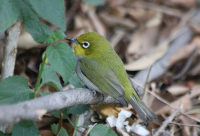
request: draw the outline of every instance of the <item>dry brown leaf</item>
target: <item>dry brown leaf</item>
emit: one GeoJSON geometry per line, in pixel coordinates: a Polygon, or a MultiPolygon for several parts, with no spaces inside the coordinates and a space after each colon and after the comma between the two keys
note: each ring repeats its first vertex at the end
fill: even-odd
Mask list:
{"type": "Polygon", "coordinates": [[[113,6],[114,5],[121,5],[127,2],[129,2],[129,0],[117,0],[119,1],[113,0],[105,0],[106,3],[108,3],[113,6]]]}
{"type": "Polygon", "coordinates": [[[188,74],[192,76],[195,76],[200,74],[200,63],[198,64],[193,68],[192,68],[188,74]]]}
{"type": "Polygon", "coordinates": [[[161,22],[162,15],[158,13],[156,13],[153,18],[146,22],[144,29],[143,27],[138,30],[134,33],[133,37],[128,47],[126,55],[125,53],[127,62],[130,62],[137,58],[147,54],[149,51],[154,50],[158,35],[159,31],[159,26],[161,22]]]}
{"type": "Polygon", "coordinates": [[[38,43],[34,41],[31,35],[26,31],[25,31],[19,35],[17,44],[19,48],[25,49],[29,49],[34,47],[38,47],[40,45],[38,43]]]}
{"type": "MultiPolygon", "coordinates": [[[[166,104],[155,97],[154,96],[154,101],[153,99],[151,106],[152,104],[151,109],[154,111],[156,111],[164,107],[165,105],[166,107],[166,104]]],[[[173,102],[175,100],[173,96],[168,92],[165,92],[159,95],[159,96],[169,102],[173,102]]]]}
{"type": "Polygon", "coordinates": [[[167,5],[172,6],[181,6],[187,8],[192,8],[196,6],[197,2],[197,0],[170,0],[164,1],[166,0],[162,1],[167,5]]]}
{"type": "Polygon", "coordinates": [[[198,50],[200,50],[200,38],[199,36],[195,36],[197,37],[194,37],[192,41],[189,45],[185,46],[184,46],[171,56],[169,60],[169,66],[167,67],[170,67],[177,62],[184,59],[188,58],[191,53],[193,52],[196,47],[197,47],[198,50]]]}
{"type": "Polygon", "coordinates": [[[57,122],[58,120],[56,117],[44,115],[42,119],[43,120],[39,120],[35,122],[34,121],[35,126],[39,129],[45,128],[46,127],[53,123],[57,122]]]}
{"type": "Polygon", "coordinates": [[[64,128],[67,132],[69,136],[72,136],[74,131],[74,127],[71,125],[67,123],[63,123],[63,126],[64,128]]]}
{"type": "Polygon", "coordinates": [[[141,8],[136,8],[138,7],[132,8],[133,7],[129,8],[125,8],[127,9],[127,14],[129,15],[135,20],[140,23],[140,22],[143,23],[147,20],[151,18],[155,13],[156,12],[152,10],[148,10],[141,8]]]}
{"type": "Polygon", "coordinates": [[[39,130],[40,135],[43,136],[54,136],[54,134],[52,130],[39,130]]]}
{"type": "Polygon", "coordinates": [[[195,33],[200,34],[200,27],[199,23],[193,23],[189,24],[190,28],[192,28],[195,33]]]}
{"type": "Polygon", "coordinates": [[[124,36],[125,35],[125,31],[120,29],[118,30],[116,30],[116,31],[112,37],[111,36],[110,43],[113,48],[114,48],[124,36]]]}
{"type": "Polygon", "coordinates": [[[75,29],[84,29],[86,33],[87,32],[92,32],[93,30],[93,24],[90,23],[88,19],[87,19],[82,16],[78,15],[76,16],[75,17],[75,29]]]}
{"type": "Polygon", "coordinates": [[[154,26],[156,27],[151,27],[139,29],[140,30],[136,31],[129,45],[128,46],[127,51],[125,55],[126,55],[126,59],[128,63],[133,61],[134,60],[139,58],[144,55],[145,55],[155,48],[155,45],[159,28],[157,27],[159,26],[154,26]]]}
{"type": "Polygon", "coordinates": [[[189,92],[190,90],[191,89],[187,86],[183,84],[175,84],[173,85],[168,88],[167,87],[167,91],[171,93],[173,96],[182,95],[189,92]]]}
{"type": "Polygon", "coordinates": [[[36,94],[35,98],[36,96],[36,98],[40,97],[40,92],[57,92],[57,90],[52,86],[48,84],[46,84],[42,86],[36,94]]]}
{"type": "Polygon", "coordinates": [[[146,27],[150,27],[159,26],[161,24],[162,18],[162,14],[158,12],[156,12],[152,18],[147,21],[145,25],[146,27]]]}
{"type": "Polygon", "coordinates": [[[111,7],[110,5],[108,11],[111,15],[119,17],[124,17],[125,16],[127,12],[126,7],[122,6],[111,5],[111,7]]]}
{"type": "MultiPolygon", "coordinates": [[[[199,95],[200,95],[200,85],[197,85],[193,87],[190,94],[187,94],[181,97],[175,101],[169,104],[173,107],[176,108],[178,108],[180,105],[181,104],[183,105],[182,112],[185,112],[189,110],[190,108],[191,110],[192,105],[191,98],[195,97],[199,95]]],[[[163,107],[157,111],[156,112],[157,116],[159,114],[172,114],[174,111],[175,110],[167,105],[163,107]]]]}
{"type": "Polygon", "coordinates": [[[188,125],[194,124],[195,122],[195,121],[191,119],[186,116],[181,116],[179,117],[183,124],[185,124],[186,126],[182,126],[182,132],[183,136],[189,136],[191,133],[191,129],[190,128],[192,127],[187,126],[188,125]]]}
{"type": "Polygon", "coordinates": [[[91,8],[88,12],[89,17],[94,25],[95,28],[98,33],[105,37],[106,35],[106,30],[103,24],[99,19],[96,13],[95,14],[95,9],[93,8],[91,8]]]}
{"type": "Polygon", "coordinates": [[[124,107],[116,107],[112,104],[107,104],[105,105],[99,105],[101,106],[97,105],[93,106],[93,107],[96,111],[100,111],[101,114],[105,117],[113,116],[117,117],[119,112],[122,110],[130,111],[130,108],[124,107]]]}
{"type": "Polygon", "coordinates": [[[163,56],[164,56],[167,51],[169,42],[167,41],[165,41],[156,48],[143,57],[133,62],[129,63],[125,65],[125,69],[128,70],[132,71],[141,70],[151,66],[152,65],[159,59],[163,56]]]}
{"type": "Polygon", "coordinates": [[[137,27],[136,26],[135,22],[134,22],[131,20],[126,18],[116,17],[111,15],[106,12],[102,12],[100,13],[99,14],[100,18],[103,20],[106,25],[111,27],[118,26],[118,25],[129,29],[133,29],[137,27]]]}

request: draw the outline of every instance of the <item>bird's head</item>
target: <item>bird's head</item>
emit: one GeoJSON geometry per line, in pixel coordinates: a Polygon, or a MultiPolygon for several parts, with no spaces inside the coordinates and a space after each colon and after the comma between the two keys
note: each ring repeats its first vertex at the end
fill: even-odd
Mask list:
{"type": "Polygon", "coordinates": [[[92,55],[96,55],[101,54],[111,47],[109,43],[104,37],[99,34],[95,32],[88,32],[86,33],[85,33],[81,35],[76,38],[65,38],[68,40],[74,43],[75,44],[75,48],[74,50],[76,55],[79,56],[88,57],[92,55]]]}

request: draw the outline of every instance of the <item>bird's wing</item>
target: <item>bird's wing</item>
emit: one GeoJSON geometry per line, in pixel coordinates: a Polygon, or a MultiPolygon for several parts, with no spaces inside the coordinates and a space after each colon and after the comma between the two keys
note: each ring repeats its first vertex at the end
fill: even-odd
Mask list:
{"type": "MultiPolygon", "coordinates": [[[[121,102],[124,106],[126,106],[128,105],[126,101],[125,101],[123,97],[125,92],[123,86],[122,86],[120,81],[117,77],[112,70],[113,69],[106,68],[99,63],[93,60],[82,58],[84,59],[79,60],[80,67],[83,74],[84,75],[96,86],[102,91],[107,94],[115,98],[121,102]]],[[[87,86],[87,83],[86,84],[87,86]]]]}

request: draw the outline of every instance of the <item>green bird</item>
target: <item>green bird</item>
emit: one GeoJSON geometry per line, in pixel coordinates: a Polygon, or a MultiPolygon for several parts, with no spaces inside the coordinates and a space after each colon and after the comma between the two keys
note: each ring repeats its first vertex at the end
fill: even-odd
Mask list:
{"type": "Polygon", "coordinates": [[[76,70],[77,75],[80,79],[89,89],[97,91],[103,94],[112,96],[119,101],[122,105],[127,107],[129,102],[130,103],[144,122],[149,123],[158,117],[151,110],[146,107],[139,97],[135,90],[134,90],[126,72],[123,63],[110,44],[104,37],[99,34],[95,32],[88,32],[81,35],[76,38],[66,38],[67,40],[72,41],[75,45],[74,52],[77,57],[77,61],[76,70]]]}

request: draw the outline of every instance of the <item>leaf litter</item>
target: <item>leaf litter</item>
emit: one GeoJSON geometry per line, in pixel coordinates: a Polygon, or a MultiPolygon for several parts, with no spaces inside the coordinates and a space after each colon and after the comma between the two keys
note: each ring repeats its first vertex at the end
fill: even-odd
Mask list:
{"type": "MultiPolygon", "coordinates": [[[[174,0],[166,1],[162,0],[156,1],[150,1],[144,0],[140,1],[124,0],[119,1],[111,0],[105,0],[105,5],[93,6],[80,1],[76,2],[66,1],[66,5],[71,5],[71,8],[66,8],[66,20],[67,28],[66,35],[70,37],[76,37],[84,32],[95,31],[103,35],[109,41],[121,58],[129,75],[135,76],[156,63],[160,63],[162,67],[156,68],[156,72],[150,70],[150,75],[155,77],[148,80],[145,90],[147,93],[143,100],[158,116],[158,120],[150,124],[146,125],[138,118],[137,113],[131,108],[121,107],[121,105],[110,105],[93,106],[81,116],[81,125],[86,126],[91,126],[97,123],[106,125],[112,129],[115,133],[126,136],[131,135],[154,135],[168,118],[182,105],[182,109],[179,111],[159,134],[173,135],[177,136],[196,135],[200,135],[200,87],[199,83],[200,79],[200,54],[200,27],[199,29],[200,20],[199,1],[192,0],[188,1],[182,0],[174,0]],[[181,46],[177,47],[172,43],[177,40],[182,41],[186,38],[178,38],[184,33],[186,33],[187,42],[183,42],[181,46]],[[169,52],[173,45],[176,52],[169,52]],[[193,56],[189,65],[187,67],[187,63],[192,56],[193,56]],[[179,74],[182,69],[186,67],[185,71],[179,74]],[[167,56],[170,59],[162,59],[167,56]],[[195,50],[197,55],[193,55],[195,50]],[[91,121],[92,117],[95,120],[91,121]],[[73,6],[77,8],[72,9],[73,6]]],[[[27,31],[22,26],[20,35],[18,41],[18,51],[15,70],[15,74],[24,76],[28,79],[30,87],[35,87],[38,70],[46,44],[42,44],[36,43],[27,31]]],[[[35,123],[39,130],[41,135],[53,135],[52,131],[50,128],[53,123],[58,123],[60,120],[50,115],[35,123]]],[[[69,135],[73,135],[73,125],[68,121],[63,118],[63,128],[67,131],[69,135]]],[[[40,89],[40,92],[55,92],[56,90],[47,85],[40,89]]],[[[42,23],[46,24],[53,30],[58,29],[53,24],[49,24],[46,20],[41,19],[42,23]]],[[[83,128],[77,135],[83,135],[87,133],[88,128],[83,128]]],[[[143,80],[137,83],[143,88],[147,74],[145,74],[143,80]]],[[[64,88],[68,89],[74,87],[68,83],[64,88]]],[[[1,46],[4,43],[0,42],[1,46]]],[[[38,93],[37,97],[41,96],[38,93]]]]}

